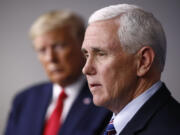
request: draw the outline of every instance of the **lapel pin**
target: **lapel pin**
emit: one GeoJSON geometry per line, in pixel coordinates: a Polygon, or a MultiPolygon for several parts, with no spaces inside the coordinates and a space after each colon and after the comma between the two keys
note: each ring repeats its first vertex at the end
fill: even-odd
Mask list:
{"type": "Polygon", "coordinates": [[[83,103],[86,105],[89,105],[91,102],[91,98],[87,97],[83,99],[83,103]]]}

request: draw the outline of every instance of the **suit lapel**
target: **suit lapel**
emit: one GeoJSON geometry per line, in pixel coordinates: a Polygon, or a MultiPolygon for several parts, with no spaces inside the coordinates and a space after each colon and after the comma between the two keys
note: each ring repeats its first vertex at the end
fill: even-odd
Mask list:
{"type": "Polygon", "coordinates": [[[123,130],[119,135],[133,135],[137,132],[143,129],[150,120],[155,114],[158,110],[162,106],[166,103],[168,98],[170,97],[170,93],[167,89],[163,83],[163,86],[145,103],[132,119],[126,126],[123,130]]]}
{"type": "Polygon", "coordinates": [[[92,104],[92,100],[91,102],[92,97],[88,89],[88,87],[87,82],[84,87],[81,90],[78,97],[76,99],[74,103],[71,108],[66,120],[65,121],[61,128],[59,135],[62,134],[60,135],[69,134],[73,134],[72,131],[76,131],[76,129],[75,129],[83,118],[85,113],[86,114],[89,112],[86,112],[88,108],[89,105],[92,104]],[[71,128],[71,130],[68,129],[71,128]],[[69,127],[70,126],[72,127],[69,127]]]}
{"type": "Polygon", "coordinates": [[[50,102],[52,95],[52,85],[51,83],[46,85],[40,90],[42,91],[39,91],[39,95],[40,93],[39,97],[36,102],[37,104],[40,103],[40,105],[39,106],[35,105],[37,108],[38,106],[38,110],[37,113],[35,117],[36,123],[37,121],[37,125],[38,126],[34,127],[37,131],[37,135],[42,134],[45,121],[46,114],[47,108],[50,102]]]}

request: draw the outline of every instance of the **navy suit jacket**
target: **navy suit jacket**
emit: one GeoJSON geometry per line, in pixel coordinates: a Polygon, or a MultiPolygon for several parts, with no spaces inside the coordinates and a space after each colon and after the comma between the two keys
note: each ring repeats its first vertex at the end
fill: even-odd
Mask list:
{"type": "MultiPolygon", "coordinates": [[[[50,83],[45,83],[43,84],[37,85],[25,90],[16,96],[13,102],[12,108],[10,113],[5,132],[5,135],[42,135],[45,121],[45,117],[48,105],[49,105],[52,95],[52,84],[50,83]]],[[[92,101],[92,95],[91,94],[86,83],[79,95],[73,104],[67,117],[60,129],[59,135],[98,135],[102,133],[109,120],[111,117],[111,112],[110,112],[103,108],[97,107],[95,107],[92,101]],[[86,98],[90,98],[91,102],[88,104],[86,104],[82,101],[86,99],[86,98]]]]}
{"type": "Polygon", "coordinates": [[[122,131],[119,135],[180,135],[180,104],[171,96],[169,91],[164,84],[163,85],[156,94],[152,96],[141,108],[130,121],[122,131]]]}

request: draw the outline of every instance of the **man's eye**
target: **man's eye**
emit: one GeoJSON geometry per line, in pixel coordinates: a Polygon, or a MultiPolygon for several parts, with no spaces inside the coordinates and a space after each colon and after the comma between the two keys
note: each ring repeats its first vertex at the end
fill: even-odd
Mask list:
{"type": "Polygon", "coordinates": [[[46,49],[44,48],[41,48],[37,49],[37,52],[40,54],[44,54],[46,51],[46,49]]]}
{"type": "Polygon", "coordinates": [[[53,47],[55,50],[63,49],[66,45],[66,43],[56,43],[58,44],[54,44],[53,47]]]}
{"type": "Polygon", "coordinates": [[[63,45],[61,44],[56,44],[52,47],[55,49],[59,49],[63,48],[63,45]]]}
{"type": "Polygon", "coordinates": [[[98,52],[97,56],[98,55],[101,56],[105,56],[107,54],[104,52],[98,52]]]}
{"type": "Polygon", "coordinates": [[[84,56],[86,59],[90,56],[88,54],[84,54],[84,56]]]}

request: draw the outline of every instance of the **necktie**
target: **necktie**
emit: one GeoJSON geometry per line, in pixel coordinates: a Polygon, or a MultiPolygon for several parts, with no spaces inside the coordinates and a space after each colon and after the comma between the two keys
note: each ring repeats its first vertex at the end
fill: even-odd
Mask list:
{"type": "Polygon", "coordinates": [[[59,129],[61,125],[60,120],[63,108],[63,103],[65,99],[67,96],[65,92],[64,91],[63,89],[58,98],[58,101],[56,106],[49,119],[46,123],[45,126],[44,130],[44,134],[42,135],[57,135],[59,129]]]}
{"type": "Polygon", "coordinates": [[[116,133],[116,131],[113,125],[113,119],[112,119],[107,126],[105,131],[104,134],[105,135],[115,135],[116,133]]]}

